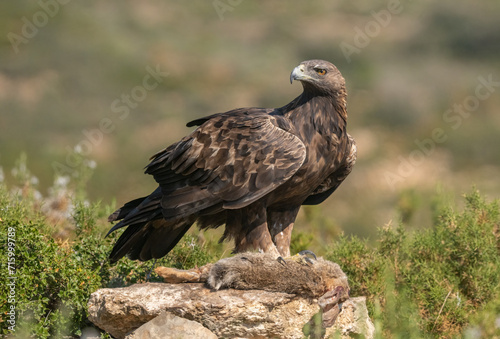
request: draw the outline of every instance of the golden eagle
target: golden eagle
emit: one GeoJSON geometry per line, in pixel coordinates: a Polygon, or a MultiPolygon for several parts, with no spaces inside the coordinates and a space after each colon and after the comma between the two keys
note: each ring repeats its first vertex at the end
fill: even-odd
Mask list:
{"type": "Polygon", "coordinates": [[[347,119],[345,79],[332,63],[321,60],[308,60],[295,67],[290,76],[290,81],[299,80],[304,88],[302,94],[281,108],[240,108],[191,121],[186,126],[200,126],[178,142],[155,154],[144,172],[151,175],[160,186],[148,196],[132,200],[109,216],[109,222],[120,220],[109,232],[128,226],[115,244],[110,256],[112,263],[127,255],[130,259],[143,261],[165,256],[178,242],[195,221],[201,229],[218,227],[225,224],[223,239],[234,239],[236,253],[256,249],[277,257],[290,255],[290,242],[293,225],[301,205],[319,204],[332,194],[351,171],[356,159],[356,144],[346,130],[347,119]]]}

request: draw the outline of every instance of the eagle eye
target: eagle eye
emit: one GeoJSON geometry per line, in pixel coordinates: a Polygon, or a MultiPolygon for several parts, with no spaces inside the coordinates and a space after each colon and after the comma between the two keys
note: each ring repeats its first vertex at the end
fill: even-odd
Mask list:
{"type": "Polygon", "coordinates": [[[317,68],[313,69],[320,75],[324,76],[327,72],[325,69],[317,68]]]}

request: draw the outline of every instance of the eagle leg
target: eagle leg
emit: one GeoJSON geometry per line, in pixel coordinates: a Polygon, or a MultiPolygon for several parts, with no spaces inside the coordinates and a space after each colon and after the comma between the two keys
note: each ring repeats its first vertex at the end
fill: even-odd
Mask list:
{"type": "MultiPolygon", "coordinates": [[[[278,258],[280,254],[272,240],[267,226],[267,222],[264,223],[253,229],[246,235],[244,243],[245,243],[256,249],[265,253],[271,254],[273,257],[278,258]]],[[[242,252],[247,250],[246,246],[242,246],[246,248],[240,248],[238,245],[237,252],[242,252]]]]}
{"type": "Polygon", "coordinates": [[[228,214],[228,218],[226,224],[226,231],[235,238],[235,248],[234,252],[239,253],[255,249],[271,255],[275,258],[279,258],[280,254],[273,241],[268,227],[266,205],[262,202],[257,202],[248,206],[243,209],[234,211],[228,214]],[[241,232],[246,229],[246,232],[241,232]]]}
{"type": "Polygon", "coordinates": [[[290,223],[286,228],[274,236],[274,242],[277,248],[277,249],[281,256],[286,257],[290,256],[290,247],[291,235],[293,228],[294,224],[290,223]]]}
{"type": "Polygon", "coordinates": [[[290,257],[290,248],[291,236],[294,225],[295,220],[299,210],[300,206],[284,209],[268,209],[267,219],[271,235],[278,251],[282,257],[290,257]]]}

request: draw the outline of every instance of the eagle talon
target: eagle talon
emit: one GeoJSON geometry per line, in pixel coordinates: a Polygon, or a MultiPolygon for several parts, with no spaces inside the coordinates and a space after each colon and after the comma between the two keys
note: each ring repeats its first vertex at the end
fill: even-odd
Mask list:
{"type": "Polygon", "coordinates": [[[314,265],[314,262],[308,257],[304,257],[304,259],[308,264],[313,265],[314,265]]]}
{"type": "MultiPolygon", "coordinates": [[[[298,254],[302,256],[310,255],[311,256],[316,260],[317,260],[317,257],[314,252],[313,252],[309,250],[302,250],[304,251],[300,251],[298,254]]],[[[311,263],[313,262],[309,260],[308,262],[312,262],[311,263]]],[[[307,258],[306,260],[307,262],[307,259],[310,259],[306,257],[307,258]]]]}
{"type": "Polygon", "coordinates": [[[284,258],[280,256],[277,258],[277,260],[278,262],[283,265],[286,266],[287,264],[284,258]]]}

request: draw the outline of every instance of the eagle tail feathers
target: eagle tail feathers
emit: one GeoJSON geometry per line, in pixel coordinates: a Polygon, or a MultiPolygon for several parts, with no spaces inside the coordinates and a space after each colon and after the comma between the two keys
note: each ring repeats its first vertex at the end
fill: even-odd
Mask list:
{"type": "Polygon", "coordinates": [[[161,203],[161,191],[159,187],[149,196],[133,200],[129,202],[109,216],[108,221],[115,221],[120,220],[117,224],[113,226],[106,236],[118,229],[128,226],[116,242],[109,256],[111,262],[113,263],[126,256],[133,260],[139,260],[144,261],[156,258],[160,258],[167,254],[180,240],[195,221],[194,217],[189,217],[171,219],[167,220],[163,219],[161,203]]]}
{"type": "Polygon", "coordinates": [[[117,241],[109,256],[111,263],[113,263],[125,256],[132,260],[137,260],[144,261],[161,258],[171,251],[173,247],[177,244],[194,222],[188,219],[181,219],[173,222],[157,219],[157,220],[129,225],[129,227],[125,230],[117,241]]]}

